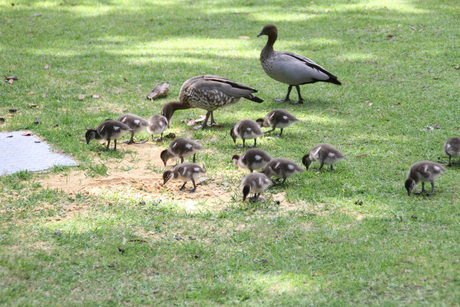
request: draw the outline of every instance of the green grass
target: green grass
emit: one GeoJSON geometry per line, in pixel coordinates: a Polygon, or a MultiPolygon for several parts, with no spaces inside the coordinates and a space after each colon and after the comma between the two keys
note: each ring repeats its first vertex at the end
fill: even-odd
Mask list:
{"type": "MultiPolygon", "coordinates": [[[[257,88],[264,104],[247,101],[215,112],[215,120],[224,126],[197,132],[183,122],[205,113],[201,110],[178,111],[173,117],[171,130],[179,136],[191,135],[214,152],[201,155],[209,177],[216,181],[233,168],[229,158],[240,150],[234,145],[228,133],[231,126],[242,118],[259,118],[275,108],[286,108],[302,121],[285,130],[282,138],[263,138],[257,143],[274,157],[285,157],[298,162],[318,142],[332,143],[349,157],[336,165],[336,172],[307,172],[288,179],[287,185],[266,191],[266,200],[257,204],[242,203],[240,191],[232,192],[236,199],[216,211],[203,209],[194,213],[184,211],[179,203],[161,202],[153,195],[148,199],[112,194],[98,198],[80,194],[70,195],[40,186],[41,174],[22,172],[0,178],[0,305],[94,304],[231,305],[457,305],[459,300],[458,255],[460,166],[458,162],[436,181],[436,195],[407,197],[403,184],[410,165],[420,160],[447,161],[441,147],[448,138],[459,135],[459,62],[458,4],[454,1],[242,1],[140,1],[27,1],[0,1],[0,64],[2,76],[18,76],[19,80],[11,84],[0,82],[0,117],[6,118],[1,131],[29,129],[63,151],[75,156],[87,176],[106,175],[109,171],[102,161],[130,159],[130,153],[105,151],[95,140],[87,146],[83,138],[86,129],[128,111],[145,117],[159,113],[162,104],[177,98],[182,83],[193,75],[218,74],[257,88]],[[258,57],[267,37],[255,37],[266,23],[275,23],[280,33],[274,49],[302,53],[338,76],[343,85],[319,84],[301,86],[305,104],[291,107],[273,100],[284,96],[288,87],[270,79],[262,71],[258,57]],[[172,85],[168,97],[151,102],[144,97],[156,84],[167,81],[172,85]],[[283,212],[270,195],[281,191],[296,209],[283,212]],[[100,162],[93,159],[98,150],[100,162]],[[437,124],[441,129],[426,129],[437,124]],[[9,114],[10,107],[19,111],[9,114]],[[100,93],[101,99],[90,98],[100,93]]],[[[231,190],[239,189],[239,177],[226,177],[231,190]]],[[[72,169],[55,167],[52,172],[68,172],[72,169]]]]}

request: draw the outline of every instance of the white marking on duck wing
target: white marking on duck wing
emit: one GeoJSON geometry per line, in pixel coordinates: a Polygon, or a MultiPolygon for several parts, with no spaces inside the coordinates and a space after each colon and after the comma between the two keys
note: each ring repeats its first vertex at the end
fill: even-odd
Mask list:
{"type": "Polygon", "coordinates": [[[103,125],[100,130],[101,132],[105,129],[105,125],[103,125]]]}
{"type": "Polygon", "coordinates": [[[117,126],[115,126],[113,127],[114,131],[118,131],[121,130],[121,127],[117,126]]]}
{"type": "Polygon", "coordinates": [[[277,162],[274,167],[274,168],[278,168],[280,164],[280,162],[277,162]]]}
{"type": "Polygon", "coordinates": [[[285,114],[282,118],[285,120],[288,120],[288,118],[285,114]]]}
{"type": "Polygon", "coordinates": [[[134,120],[135,125],[139,125],[140,124],[140,120],[136,119],[137,120],[134,120]]]}
{"type": "Polygon", "coordinates": [[[246,130],[249,132],[247,133],[251,133],[253,129],[250,127],[249,126],[246,130]]]}
{"type": "Polygon", "coordinates": [[[321,146],[317,148],[313,153],[314,157],[317,158],[318,156],[318,154],[322,147],[321,146]]]}
{"type": "Polygon", "coordinates": [[[428,172],[429,167],[427,166],[429,165],[425,165],[423,170],[425,171],[423,172],[428,172]]]}
{"type": "Polygon", "coordinates": [[[182,172],[182,176],[184,176],[185,177],[187,172],[187,168],[184,168],[182,172]]]}
{"type": "Polygon", "coordinates": [[[269,119],[273,119],[273,118],[275,115],[275,113],[272,113],[269,117],[269,119]]]}
{"type": "Polygon", "coordinates": [[[192,147],[192,146],[189,142],[188,145],[187,143],[185,147],[188,149],[191,149],[192,147]]]}
{"type": "Polygon", "coordinates": [[[177,142],[173,143],[171,148],[173,148],[177,147],[177,142]]]}
{"type": "Polygon", "coordinates": [[[336,154],[332,152],[329,152],[328,155],[328,157],[333,158],[337,157],[336,156],[336,154]]]}
{"type": "Polygon", "coordinates": [[[253,158],[256,158],[254,159],[258,161],[262,159],[263,158],[259,155],[257,155],[253,158]]]}
{"type": "Polygon", "coordinates": [[[294,166],[291,164],[289,164],[288,167],[289,170],[294,170],[294,166]]]}
{"type": "Polygon", "coordinates": [[[439,172],[441,170],[440,167],[436,166],[434,166],[434,170],[437,172],[439,172]]]}

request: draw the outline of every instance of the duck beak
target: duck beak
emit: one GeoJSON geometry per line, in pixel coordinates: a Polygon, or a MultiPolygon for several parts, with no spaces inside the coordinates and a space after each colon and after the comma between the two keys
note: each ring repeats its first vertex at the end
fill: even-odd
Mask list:
{"type": "Polygon", "coordinates": [[[262,36],[263,35],[264,35],[262,30],[257,36],[258,37],[262,36]]]}

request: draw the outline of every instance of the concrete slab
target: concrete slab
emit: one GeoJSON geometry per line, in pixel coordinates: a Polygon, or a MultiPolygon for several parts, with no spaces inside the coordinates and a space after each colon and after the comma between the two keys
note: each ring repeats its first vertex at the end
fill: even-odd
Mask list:
{"type": "Polygon", "coordinates": [[[78,163],[65,155],[52,152],[50,146],[45,142],[38,139],[38,138],[28,131],[16,131],[12,132],[4,132],[0,133],[0,175],[10,174],[24,170],[33,171],[41,171],[49,169],[56,165],[69,166],[78,166],[78,163]]]}

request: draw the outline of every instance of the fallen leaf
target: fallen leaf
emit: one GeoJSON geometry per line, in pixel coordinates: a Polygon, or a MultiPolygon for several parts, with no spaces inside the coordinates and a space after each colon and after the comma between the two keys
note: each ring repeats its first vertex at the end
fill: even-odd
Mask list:
{"type": "Polygon", "coordinates": [[[9,111],[10,113],[14,113],[18,111],[17,110],[16,108],[10,108],[9,111]]]}
{"type": "Polygon", "coordinates": [[[195,123],[201,122],[205,120],[206,116],[204,115],[199,115],[199,118],[195,120],[195,123]]]}
{"type": "Polygon", "coordinates": [[[194,120],[196,119],[191,118],[193,119],[190,119],[187,123],[188,126],[194,126],[196,121],[194,120]]]}
{"type": "Polygon", "coordinates": [[[5,138],[13,138],[13,135],[10,135],[5,138]]]}
{"type": "Polygon", "coordinates": [[[415,31],[417,29],[415,27],[411,26],[410,29],[415,31]]]}
{"type": "Polygon", "coordinates": [[[363,157],[368,155],[370,155],[366,153],[366,154],[357,155],[356,158],[363,157]]]}
{"type": "Polygon", "coordinates": [[[165,82],[158,85],[147,95],[147,99],[151,99],[152,100],[160,96],[167,95],[169,91],[169,83],[165,82]]]}
{"type": "Polygon", "coordinates": [[[34,141],[34,143],[41,143],[41,141],[34,141]]]}
{"type": "Polygon", "coordinates": [[[33,136],[33,133],[29,132],[25,132],[20,135],[24,136],[33,136]]]}
{"type": "Polygon", "coordinates": [[[83,95],[79,95],[78,98],[80,101],[84,99],[86,97],[83,95]]]}
{"type": "Polygon", "coordinates": [[[239,39],[250,39],[250,37],[245,35],[241,35],[240,37],[239,35],[239,39]]]}
{"type": "Polygon", "coordinates": [[[34,122],[34,124],[35,124],[37,125],[41,123],[40,120],[36,119],[34,122]]]}
{"type": "Polygon", "coordinates": [[[170,138],[174,139],[176,136],[174,133],[170,133],[166,135],[165,138],[170,138]]]}
{"type": "Polygon", "coordinates": [[[101,95],[99,94],[94,94],[92,97],[92,98],[97,99],[101,98],[101,95]]]}
{"type": "Polygon", "coordinates": [[[9,79],[8,82],[9,84],[13,84],[14,83],[14,79],[9,79]]]}
{"type": "Polygon", "coordinates": [[[50,66],[48,64],[44,66],[45,71],[46,70],[50,68],[50,66]]]}
{"type": "Polygon", "coordinates": [[[368,105],[370,108],[373,104],[374,103],[368,103],[368,105]]]}
{"type": "Polygon", "coordinates": [[[33,15],[29,16],[31,17],[40,17],[43,15],[41,14],[35,14],[33,15]]]}
{"type": "Polygon", "coordinates": [[[7,81],[12,80],[13,80],[17,81],[18,79],[19,78],[15,76],[11,76],[9,77],[5,77],[5,78],[7,81]]]}
{"type": "Polygon", "coordinates": [[[454,66],[454,69],[460,69],[460,66],[454,66]]]}
{"type": "Polygon", "coordinates": [[[35,104],[28,103],[27,105],[31,108],[34,108],[38,106],[35,104]]]}
{"type": "Polygon", "coordinates": [[[42,98],[47,98],[47,96],[48,98],[47,93],[44,93],[42,96],[42,98]]]}

